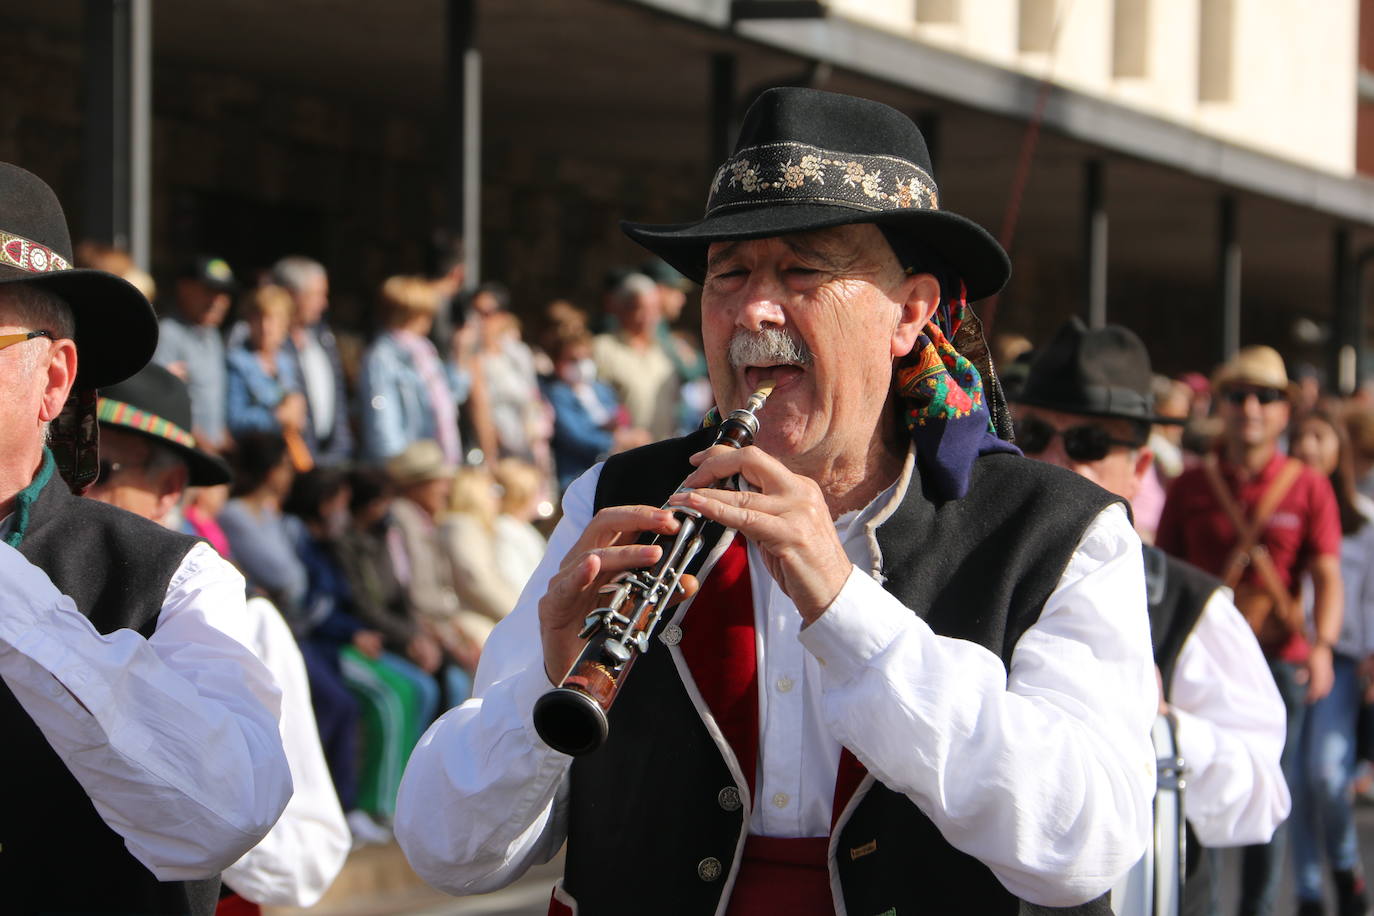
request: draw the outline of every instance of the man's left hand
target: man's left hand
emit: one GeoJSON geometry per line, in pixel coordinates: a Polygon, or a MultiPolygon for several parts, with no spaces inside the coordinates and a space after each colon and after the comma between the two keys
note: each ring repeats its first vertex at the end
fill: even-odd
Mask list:
{"type": "Polygon", "coordinates": [[[707,518],[739,531],[759,548],[770,574],[796,606],[806,624],[814,622],[835,599],[851,572],[852,564],[841,545],[821,489],[812,479],[795,474],[757,447],[737,448],[715,446],[691,457],[698,469],[685,479],[684,486],[704,488],[673,495],[669,504],[698,510],[707,518]],[[711,488],[713,484],[738,474],[755,489],[749,492],[711,488]]]}
{"type": "Polygon", "coordinates": [[[1332,650],[1330,646],[1324,643],[1316,642],[1311,646],[1306,664],[1307,678],[1307,703],[1314,703],[1326,696],[1332,688],[1334,681],[1332,650]]]}

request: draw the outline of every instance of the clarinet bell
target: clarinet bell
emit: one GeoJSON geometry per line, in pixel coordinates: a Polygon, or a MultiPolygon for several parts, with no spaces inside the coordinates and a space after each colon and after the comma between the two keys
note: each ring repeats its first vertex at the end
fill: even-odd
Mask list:
{"type": "Polygon", "coordinates": [[[540,737],[551,748],[571,756],[582,756],[599,748],[606,740],[609,730],[606,713],[596,701],[581,691],[560,686],[543,694],[533,706],[533,722],[540,737]]]}

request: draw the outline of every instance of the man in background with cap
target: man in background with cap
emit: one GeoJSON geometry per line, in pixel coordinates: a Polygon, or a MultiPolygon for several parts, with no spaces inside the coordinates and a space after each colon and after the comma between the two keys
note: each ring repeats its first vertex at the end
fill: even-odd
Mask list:
{"type": "MultiPolygon", "coordinates": [[[[1290,811],[1290,796],[1279,762],[1285,739],[1285,709],[1252,631],[1216,578],[1154,547],[1143,547],[1152,637],[1161,683],[1161,706],[1175,718],[1177,750],[1188,768],[1186,811],[1189,831],[1182,916],[1204,916],[1212,911],[1212,879],[1203,849],[1267,842],[1290,811]]],[[[1114,325],[1090,330],[1076,317],[1065,325],[1032,363],[1015,405],[1017,443],[1027,456],[1067,468],[1129,501],[1138,494],[1154,459],[1147,444],[1152,424],[1171,421],[1155,415],[1150,360],[1143,343],[1128,329],[1114,325]]]]}
{"type": "MultiPolygon", "coordinates": [[[[1289,421],[1288,380],[1281,355],[1267,346],[1245,347],[1217,371],[1212,383],[1223,425],[1218,447],[1200,466],[1184,471],[1171,487],[1157,530],[1157,546],[1219,577],[1235,590],[1235,602],[1258,638],[1287,711],[1287,737],[1281,762],[1285,777],[1291,782],[1306,706],[1328,693],[1333,681],[1332,647],[1340,636],[1343,602],[1339,565],[1342,534],[1335,495],[1327,478],[1280,452],[1279,443],[1289,421]],[[1313,590],[1313,641],[1309,642],[1298,592],[1303,572],[1310,574],[1313,590]]],[[[1268,844],[1248,847],[1243,858],[1241,916],[1272,913],[1281,877],[1286,829],[1281,827],[1268,844]]]]}
{"type": "MultiPolygon", "coordinates": [[[[261,905],[307,907],[315,905],[341,869],[350,849],[351,838],[320,743],[305,664],[295,638],[277,609],[266,598],[256,597],[246,602],[246,630],[252,637],[248,647],[268,667],[282,691],[279,731],[295,787],[291,800],[267,836],[222,873],[226,887],[245,900],[261,905]]],[[[161,366],[150,364],[127,380],[102,390],[98,405],[102,474],[87,496],[142,516],[163,526],[175,528],[176,510],[188,486],[218,486],[230,483],[231,473],[224,460],[199,448],[190,432],[191,407],[185,384],[161,366]]]]}
{"type": "Polygon", "coordinates": [[[1120,499],[1063,470],[1023,459],[1004,439],[1007,415],[967,300],[992,294],[1006,282],[1010,262],[990,234],[963,216],[941,209],[923,138],[907,116],[876,102],[800,88],[766,91],[746,114],[735,154],[715,173],[704,220],[679,226],[626,225],[629,235],[702,285],[702,330],[718,420],[771,384],[753,447],[714,446],[713,428],[614,456],[576,480],[564,496],[564,516],[514,612],[489,637],[470,700],[437,721],[412,755],[400,794],[396,833],[412,864],[428,881],[458,894],[502,886],[567,842],[566,868],[550,912],[716,914],[1024,913],[1057,906],[1077,914],[1108,914],[1107,891],[1145,851],[1155,775],[1149,732],[1157,706],[1139,543],[1120,499]],[[530,713],[583,649],[582,627],[613,575],[657,563],[661,547],[636,543],[642,533],[672,535],[679,523],[663,502],[718,522],[688,572],[694,597],[667,610],[611,708],[606,742],[574,759],[543,743],[530,713]],[[719,485],[740,474],[743,492],[719,485]]]}
{"type": "Polygon", "coordinates": [[[41,179],[17,167],[0,163],[0,517],[0,679],[0,732],[5,735],[4,767],[10,792],[0,812],[0,882],[6,911],[209,915],[218,896],[219,873],[265,836],[291,796],[291,780],[277,728],[279,692],[270,674],[245,646],[243,578],[208,546],[119,509],[74,496],[94,466],[95,387],[115,384],[144,366],[157,343],[156,321],[147,300],[126,282],[100,271],[70,269],[70,243],[60,204],[41,179]]]}
{"type": "Polygon", "coordinates": [[[200,256],[193,260],[176,282],[174,312],[159,320],[160,335],[154,360],[186,382],[191,398],[193,414],[193,432],[203,444],[220,452],[229,445],[226,422],[227,370],[221,327],[228,313],[237,285],[230,266],[220,257],[200,256]]]}

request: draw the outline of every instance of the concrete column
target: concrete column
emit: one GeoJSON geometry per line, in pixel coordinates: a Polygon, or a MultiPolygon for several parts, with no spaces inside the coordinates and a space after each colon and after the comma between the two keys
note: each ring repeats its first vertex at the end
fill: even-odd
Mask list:
{"type": "Polygon", "coordinates": [[[712,53],[710,67],[711,130],[707,161],[710,168],[715,169],[729,157],[737,136],[738,127],[735,101],[737,97],[737,62],[734,54],[726,52],[712,53]]]}
{"type": "Polygon", "coordinates": [[[1343,397],[1352,394],[1357,386],[1358,337],[1360,327],[1357,283],[1355,277],[1355,262],[1351,254],[1350,233],[1347,227],[1339,226],[1333,231],[1332,266],[1332,313],[1329,358],[1329,386],[1343,397]]]}
{"type": "Polygon", "coordinates": [[[151,32],[152,0],[85,0],[82,69],[84,89],[83,136],[83,166],[84,200],[82,235],[128,250],[136,263],[146,271],[150,261],[151,165],[151,32]]]}
{"type": "Polygon", "coordinates": [[[444,217],[447,230],[463,238],[466,284],[471,287],[480,283],[481,226],[481,58],[476,46],[478,0],[448,0],[446,11],[446,34],[445,119],[446,171],[445,178],[446,210],[444,217]]]}
{"type": "Polygon", "coordinates": [[[1107,323],[1108,220],[1105,207],[1104,168],[1100,160],[1090,160],[1085,163],[1084,174],[1083,216],[1084,318],[1090,327],[1101,327],[1107,323]]]}

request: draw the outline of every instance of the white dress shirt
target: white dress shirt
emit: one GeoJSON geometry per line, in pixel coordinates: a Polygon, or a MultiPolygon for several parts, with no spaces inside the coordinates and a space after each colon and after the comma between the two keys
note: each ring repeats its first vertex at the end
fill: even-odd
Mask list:
{"type": "Polygon", "coordinates": [[[293,635],[276,608],[264,598],[252,598],[246,603],[251,635],[249,647],[273,675],[282,691],[280,733],[295,789],[289,804],[267,836],[222,874],[226,884],[246,900],[267,906],[313,907],[337,876],[350,851],[351,837],[320,743],[304,661],[293,635]]]}
{"type": "MultiPolygon", "coordinates": [[[[745,799],[751,832],[781,836],[827,835],[840,749],[849,747],[877,779],[910,797],[954,846],[985,862],[1012,894],[1042,905],[1075,905],[1104,893],[1142,854],[1150,832],[1155,763],[1149,735],[1157,704],[1139,541],[1120,505],[1109,507],[1090,524],[1037,621],[1016,644],[1009,672],[999,657],[972,642],[937,636],[873,578],[880,565],[873,529],[875,515],[905,486],[900,482],[863,511],[837,520],[837,532],[856,565],[832,606],[803,632],[797,610],[769,577],[751,545],[750,562],[758,642],[761,726],[757,799],[745,799]]],[[[395,832],[413,867],[430,883],[454,894],[480,893],[502,886],[558,850],[566,834],[567,757],[544,746],[531,724],[532,703],[551,686],[543,670],[536,604],[566,553],[590,519],[600,464],[577,480],[564,495],[564,517],[515,611],[496,627],[481,658],[473,698],[447,713],[428,730],[411,757],[400,791],[395,832]]]]}
{"type": "Polygon", "coordinates": [[[1286,733],[1286,711],[1269,668],[1248,624],[1223,589],[1211,595],[1196,625],[1182,645],[1170,682],[1170,704],[1177,722],[1176,743],[1189,771],[1185,803],[1185,815],[1203,846],[1220,847],[1269,842],[1275,829],[1287,817],[1292,802],[1279,764],[1286,733]]]}
{"type": "Polygon", "coordinates": [[[215,877],[267,834],[291,796],[291,780],[278,732],[279,691],[268,670],[249,652],[243,577],[203,542],[190,550],[169,583],[154,634],[147,639],[129,628],[102,635],[45,574],[9,545],[0,546],[0,676],[92,800],[99,815],[124,841],[131,854],[163,882],[215,877]]]}

